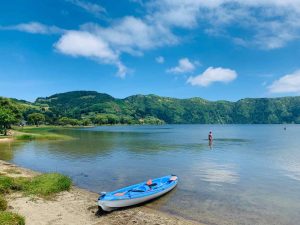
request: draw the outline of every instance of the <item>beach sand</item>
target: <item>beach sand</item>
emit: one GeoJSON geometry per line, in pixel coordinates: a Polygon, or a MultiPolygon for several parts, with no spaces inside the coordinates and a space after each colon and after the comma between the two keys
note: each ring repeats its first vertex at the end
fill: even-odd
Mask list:
{"type": "Polygon", "coordinates": [[[1,136],[0,141],[1,142],[10,142],[14,140],[13,138],[2,138],[1,136]]]}
{"type": "MultiPolygon", "coordinates": [[[[135,207],[127,209],[115,211],[104,215],[98,215],[97,211],[97,202],[98,194],[73,186],[70,191],[61,192],[53,200],[46,200],[35,197],[27,197],[18,192],[6,196],[9,204],[9,210],[17,213],[25,217],[27,225],[101,225],[134,225],[150,224],[157,225],[174,225],[195,225],[199,223],[152,209],[146,206],[135,207]]],[[[23,168],[17,166],[7,162],[0,160],[0,173],[13,177],[31,177],[39,174],[39,173],[23,168]]]]}

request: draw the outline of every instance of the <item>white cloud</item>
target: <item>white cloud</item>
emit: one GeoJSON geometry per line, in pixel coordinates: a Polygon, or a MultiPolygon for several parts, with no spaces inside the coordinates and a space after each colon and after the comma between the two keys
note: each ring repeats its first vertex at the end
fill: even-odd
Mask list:
{"type": "Polygon", "coordinates": [[[55,45],[57,50],[64,54],[74,56],[81,56],[93,59],[97,59],[98,62],[113,64],[117,66],[119,71],[118,75],[124,77],[125,77],[128,70],[118,57],[123,53],[127,53],[135,56],[138,55],[142,55],[144,50],[151,49],[161,46],[170,45],[177,43],[176,37],[169,31],[158,25],[152,25],[138,18],[132,17],[125,17],[113,23],[108,27],[103,27],[93,23],[90,23],[82,25],[79,31],[70,31],[65,33],[55,45]]]}
{"type": "Polygon", "coordinates": [[[77,6],[94,15],[100,17],[98,16],[102,16],[105,12],[106,14],[106,9],[100,5],[98,4],[92,3],[87,1],[79,0],[66,0],[66,1],[71,3],[77,6]]]}
{"type": "Polygon", "coordinates": [[[196,0],[154,0],[148,3],[149,18],[168,27],[178,27],[186,29],[198,29],[200,26],[210,34],[223,36],[231,38],[234,43],[246,46],[258,46],[264,49],[272,49],[284,47],[289,42],[300,38],[300,23],[299,19],[300,13],[300,0],[294,0],[214,0],[210,1],[196,0]],[[233,27],[240,32],[230,33],[231,27],[233,27]],[[248,38],[244,38],[246,33],[248,38]],[[239,37],[237,33],[241,34],[239,37]]]}
{"type": "Polygon", "coordinates": [[[195,67],[195,64],[197,64],[197,61],[196,63],[192,62],[187,58],[183,58],[178,61],[178,65],[175,67],[168,69],[167,72],[176,74],[181,73],[185,73],[194,71],[195,67]]]}
{"type": "Polygon", "coordinates": [[[116,65],[118,69],[118,75],[123,78],[126,74],[127,68],[119,61],[119,55],[111,49],[107,43],[98,36],[92,34],[88,32],[82,31],[69,31],[63,35],[55,45],[55,48],[60,52],[64,54],[73,56],[74,57],[78,57],[78,56],[90,58],[102,63],[116,65]]]}
{"type": "Polygon", "coordinates": [[[151,24],[144,20],[136,17],[128,16],[114,22],[108,27],[102,27],[96,24],[91,23],[83,25],[82,29],[96,34],[104,39],[109,43],[120,51],[129,53],[144,50],[151,49],[167,45],[172,45],[178,43],[178,39],[169,30],[162,26],[154,24],[151,24]]]}
{"type": "Polygon", "coordinates": [[[274,81],[268,88],[271,93],[300,93],[300,70],[298,70],[293,73],[289,74],[283,76],[277,80],[274,81]]]}
{"type": "Polygon", "coordinates": [[[65,30],[55,26],[50,26],[46,25],[36,22],[31,22],[27,23],[23,23],[11,26],[0,26],[0,29],[3,30],[15,30],[29,33],[36,34],[59,34],[64,32],[65,30]]]}
{"type": "Polygon", "coordinates": [[[155,58],[156,62],[160,64],[163,64],[165,61],[164,57],[160,56],[159,56],[155,58]]]}
{"type": "Polygon", "coordinates": [[[82,31],[69,31],[61,37],[59,41],[55,45],[56,49],[66,54],[73,56],[79,56],[99,58],[110,61],[116,60],[118,57],[102,39],[90,33],[82,31]]]}
{"type": "MultiPolygon", "coordinates": [[[[266,49],[272,49],[284,47],[287,43],[300,38],[300,0],[212,0],[208,1],[198,0],[156,0],[146,1],[132,0],[135,2],[143,2],[142,6],[145,10],[145,16],[141,17],[128,16],[112,20],[105,26],[93,23],[83,24],[78,31],[90,34],[81,36],[82,44],[77,43],[82,52],[84,43],[89,46],[91,36],[105,47],[101,52],[88,51],[76,55],[96,59],[101,62],[116,65],[121,72],[125,74],[126,69],[120,69],[123,65],[119,57],[124,53],[136,56],[142,56],[146,50],[179,44],[183,40],[173,31],[178,29],[193,30],[200,29],[210,35],[218,35],[231,38],[234,43],[248,47],[255,46],[266,49]],[[111,60],[112,54],[117,59],[111,60]],[[236,30],[232,34],[231,30],[236,30]],[[107,54],[104,58],[103,54],[107,54]]],[[[25,32],[45,34],[64,33],[59,42],[74,33],[65,34],[66,31],[54,26],[47,26],[40,23],[33,22],[7,27],[0,27],[2,29],[20,30],[25,32]]],[[[88,0],[65,0],[95,15],[103,15],[106,11],[101,5],[89,2],[88,0]]],[[[192,72],[197,64],[186,59],[182,59],[178,66],[170,69],[169,72],[178,73],[192,72]]],[[[62,53],[70,55],[75,55],[70,51],[65,51],[58,49],[62,53]]]]}
{"type": "Polygon", "coordinates": [[[236,79],[238,75],[234,70],[219,67],[217,68],[209,67],[201,74],[197,76],[188,78],[187,83],[192,85],[193,86],[204,86],[204,87],[208,86],[213,83],[216,82],[228,83],[236,79]]]}

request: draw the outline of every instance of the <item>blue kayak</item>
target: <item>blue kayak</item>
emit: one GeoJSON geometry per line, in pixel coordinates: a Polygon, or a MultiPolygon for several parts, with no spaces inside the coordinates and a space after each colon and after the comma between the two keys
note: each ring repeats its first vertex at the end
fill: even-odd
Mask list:
{"type": "Polygon", "coordinates": [[[131,206],[145,202],[161,196],[170,191],[177,185],[178,181],[178,177],[174,175],[171,175],[159,178],[158,178],[134,185],[117,190],[112,192],[106,193],[102,193],[98,200],[98,205],[105,211],[111,211],[118,208],[131,206]]]}

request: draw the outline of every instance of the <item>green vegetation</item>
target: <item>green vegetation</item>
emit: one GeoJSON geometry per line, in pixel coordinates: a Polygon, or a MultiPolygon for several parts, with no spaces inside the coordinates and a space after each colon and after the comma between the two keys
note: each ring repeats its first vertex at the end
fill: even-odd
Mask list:
{"type": "Polygon", "coordinates": [[[72,182],[70,178],[66,176],[56,173],[48,173],[37,176],[33,178],[25,178],[23,177],[13,178],[2,175],[0,175],[0,194],[8,193],[11,191],[22,191],[26,194],[31,195],[36,195],[42,197],[50,197],[55,194],[64,191],[69,190],[72,184],[72,182]]]}
{"type": "Polygon", "coordinates": [[[3,134],[5,137],[7,134],[7,130],[10,129],[11,125],[18,123],[21,119],[22,117],[21,110],[24,109],[23,107],[14,103],[10,100],[5,98],[0,97],[0,134],[3,134]]]}
{"type": "Polygon", "coordinates": [[[0,178],[0,194],[4,194],[9,192],[10,190],[14,190],[15,188],[15,183],[13,178],[9,177],[8,177],[1,175],[0,178]]]}
{"type": "Polygon", "coordinates": [[[37,126],[37,127],[45,121],[45,116],[41,113],[31,113],[33,114],[29,114],[28,117],[28,122],[29,124],[33,124],[37,126]]]}
{"type": "Polygon", "coordinates": [[[21,216],[17,214],[11,212],[3,211],[5,212],[0,212],[0,225],[25,225],[25,221],[24,217],[21,216]]]}
{"type": "Polygon", "coordinates": [[[7,202],[4,198],[4,197],[0,195],[0,211],[5,211],[7,208],[7,202]]]}
{"type": "MultiPolygon", "coordinates": [[[[9,100],[2,98],[2,102],[11,102],[7,105],[17,107],[21,113],[21,117],[17,115],[17,119],[10,119],[0,115],[0,124],[3,128],[19,122],[22,117],[28,123],[38,125],[42,123],[47,125],[76,126],[127,124],[161,124],[165,123],[174,124],[191,124],[195,123],[204,124],[210,123],[211,124],[257,124],[292,123],[300,123],[300,97],[268,98],[250,99],[243,99],[236,102],[222,101],[208,101],[200,98],[180,99],[156,96],[157,95],[136,95],[128,97],[124,99],[116,99],[109,95],[91,91],[76,91],[59,94],[44,98],[39,98],[33,103],[13,99],[9,100]],[[9,121],[8,125],[3,124],[5,120],[9,121]]],[[[3,107],[0,100],[0,112],[5,115],[12,114],[11,109],[8,113],[7,109],[12,107],[3,107]]],[[[30,139],[36,137],[28,136],[24,136],[23,139],[30,139]]]]}
{"type": "Polygon", "coordinates": [[[54,173],[47,173],[49,174],[44,174],[31,178],[27,178],[23,177],[13,178],[2,175],[0,175],[0,225],[25,225],[25,219],[17,214],[5,211],[7,208],[7,202],[3,196],[3,195],[11,192],[12,191],[21,191],[28,195],[34,195],[39,196],[45,198],[50,198],[55,194],[64,191],[69,190],[72,184],[72,182],[70,178],[66,176],[60,174],[54,173]]]}
{"type": "Polygon", "coordinates": [[[35,127],[27,126],[29,127],[17,127],[15,128],[18,132],[16,136],[14,137],[18,140],[68,140],[72,139],[71,137],[64,135],[55,133],[55,130],[61,129],[63,128],[47,126],[35,127]]]}
{"type": "Polygon", "coordinates": [[[72,182],[70,178],[66,176],[60,174],[54,173],[48,173],[50,174],[46,174],[40,175],[35,177],[30,180],[24,180],[20,182],[22,190],[26,193],[32,195],[37,195],[43,197],[48,197],[60,192],[63,191],[69,190],[72,184],[72,182]]]}

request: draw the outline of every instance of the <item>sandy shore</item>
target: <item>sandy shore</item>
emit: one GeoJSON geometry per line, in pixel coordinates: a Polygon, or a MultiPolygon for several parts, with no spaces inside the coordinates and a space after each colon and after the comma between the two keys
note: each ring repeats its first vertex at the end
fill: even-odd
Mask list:
{"type": "MultiPolygon", "coordinates": [[[[52,200],[46,200],[38,198],[26,197],[21,194],[23,193],[14,193],[7,196],[7,198],[9,205],[9,210],[24,216],[26,220],[26,225],[99,225],[132,225],[130,224],[139,225],[145,224],[162,225],[162,224],[169,225],[177,224],[178,225],[195,225],[199,223],[148,208],[146,205],[144,206],[117,211],[101,216],[97,215],[97,201],[98,194],[87,191],[73,186],[70,191],[60,193],[52,200]]],[[[0,173],[13,177],[31,177],[40,173],[38,173],[0,160],[0,173]]]]}
{"type": "Polygon", "coordinates": [[[14,140],[13,138],[0,138],[0,143],[3,142],[10,142],[14,140]]]}

